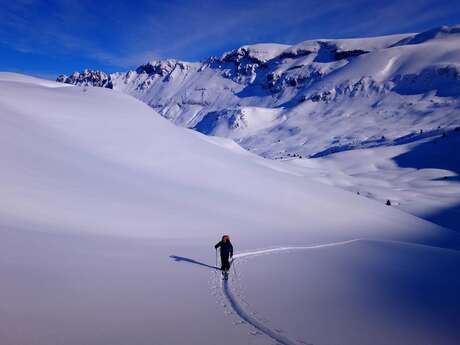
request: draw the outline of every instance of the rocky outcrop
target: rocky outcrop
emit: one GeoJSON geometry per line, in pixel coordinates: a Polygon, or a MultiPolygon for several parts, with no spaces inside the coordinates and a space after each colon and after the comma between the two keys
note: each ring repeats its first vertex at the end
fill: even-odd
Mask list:
{"type": "Polygon", "coordinates": [[[238,109],[233,109],[216,111],[212,111],[203,116],[203,118],[192,128],[204,134],[208,135],[212,135],[216,134],[216,130],[220,128],[224,130],[233,130],[246,128],[248,125],[245,113],[241,109],[237,108],[238,109]]]}
{"type": "Polygon", "coordinates": [[[70,84],[80,86],[91,86],[108,88],[113,89],[113,84],[110,75],[102,71],[85,69],[83,72],[74,72],[71,76],[61,75],[55,80],[63,83],[70,84]]]}
{"type": "Polygon", "coordinates": [[[158,75],[163,77],[169,75],[173,70],[177,68],[181,70],[185,70],[187,68],[185,63],[177,60],[171,59],[165,60],[152,61],[142,65],[137,68],[136,71],[139,75],[145,73],[149,75],[158,75]]]}
{"type": "Polygon", "coordinates": [[[439,66],[432,66],[423,70],[419,73],[397,75],[392,81],[394,85],[393,91],[403,95],[409,95],[426,93],[434,90],[437,96],[444,97],[456,97],[460,96],[460,68],[456,65],[443,65],[439,66]]]}
{"type": "Polygon", "coordinates": [[[335,50],[334,52],[334,56],[335,60],[339,60],[346,59],[369,53],[368,51],[362,50],[335,50]]]}
{"type": "Polygon", "coordinates": [[[259,44],[241,47],[217,57],[213,57],[201,62],[185,62],[172,59],[151,61],[141,65],[135,70],[110,74],[88,70],[57,78],[59,82],[77,85],[113,88],[137,98],[177,125],[194,129],[205,134],[232,138],[244,147],[265,157],[304,157],[316,152],[328,153],[353,147],[357,140],[362,147],[369,138],[391,137],[394,123],[398,123],[398,132],[429,127],[433,125],[458,125],[458,115],[460,91],[460,68],[458,44],[460,34],[458,26],[433,30],[418,35],[410,34],[358,39],[332,39],[310,40],[291,46],[276,44],[259,44]],[[334,138],[328,138],[323,121],[334,127],[334,138]],[[360,132],[353,122],[366,124],[366,131],[360,132]],[[325,136],[316,134],[319,129],[325,136]]]}
{"type": "Polygon", "coordinates": [[[314,53],[313,51],[305,49],[298,49],[296,50],[290,50],[282,53],[279,57],[279,59],[283,60],[286,59],[293,59],[310,55],[310,54],[314,53]]]}
{"type": "Polygon", "coordinates": [[[238,83],[248,83],[253,82],[259,69],[265,68],[267,62],[252,54],[249,48],[245,47],[241,47],[227,53],[223,54],[221,58],[212,58],[209,65],[213,68],[222,70],[221,75],[225,78],[230,79],[238,83]]]}

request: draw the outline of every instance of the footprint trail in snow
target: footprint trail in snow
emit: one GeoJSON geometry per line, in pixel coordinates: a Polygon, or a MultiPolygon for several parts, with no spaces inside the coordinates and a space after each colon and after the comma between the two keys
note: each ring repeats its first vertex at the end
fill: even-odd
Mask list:
{"type": "MultiPolygon", "coordinates": [[[[229,305],[235,314],[241,319],[241,323],[245,323],[251,325],[256,331],[253,335],[264,334],[279,344],[286,345],[290,345],[307,344],[303,341],[295,341],[291,339],[286,335],[282,335],[280,329],[273,329],[255,317],[254,313],[249,311],[244,307],[242,302],[247,305],[247,302],[241,300],[241,298],[235,293],[233,284],[228,280],[222,280],[221,283],[222,292],[229,305]]],[[[307,250],[349,244],[359,240],[355,239],[352,240],[337,242],[316,245],[299,247],[283,247],[257,250],[249,252],[234,254],[234,260],[255,256],[276,253],[286,251],[303,250],[307,250]]],[[[235,271],[233,273],[235,277],[233,281],[238,281],[238,276],[235,271]]],[[[219,275],[216,275],[217,279],[219,279],[219,275]]]]}

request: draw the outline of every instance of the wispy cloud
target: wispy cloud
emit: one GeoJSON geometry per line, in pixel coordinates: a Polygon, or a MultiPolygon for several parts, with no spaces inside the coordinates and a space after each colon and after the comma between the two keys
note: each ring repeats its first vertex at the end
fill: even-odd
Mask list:
{"type": "Polygon", "coordinates": [[[297,43],[306,39],[320,38],[370,36],[424,29],[450,21],[456,16],[460,19],[460,0],[406,0],[378,2],[363,0],[304,0],[255,0],[249,1],[197,0],[139,1],[113,0],[106,2],[95,2],[91,0],[0,0],[0,43],[22,53],[41,54],[52,57],[63,57],[97,62],[101,65],[119,68],[129,68],[157,57],[174,57],[184,59],[201,59],[210,54],[241,45],[259,42],[297,43]]]}
{"type": "Polygon", "coordinates": [[[151,51],[129,52],[121,54],[115,54],[108,52],[102,51],[98,51],[92,52],[92,57],[109,65],[116,67],[128,68],[132,68],[138,66],[143,63],[154,60],[159,57],[156,51],[151,51]]]}
{"type": "MultiPolygon", "coordinates": [[[[354,36],[369,36],[391,34],[397,33],[414,32],[414,28],[419,27],[424,24],[428,26],[430,22],[447,17],[452,10],[451,4],[441,2],[437,0],[419,0],[414,2],[391,1],[384,2],[380,5],[371,7],[366,9],[368,15],[361,17],[359,21],[349,26],[343,28],[342,34],[354,36]]],[[[431,28],[426,27],[421,30],[431,28]]]]}

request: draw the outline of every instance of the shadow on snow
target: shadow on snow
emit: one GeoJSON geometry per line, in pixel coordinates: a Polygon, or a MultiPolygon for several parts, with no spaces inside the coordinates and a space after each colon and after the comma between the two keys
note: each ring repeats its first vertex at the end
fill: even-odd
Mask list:
{"type": "MultiPolygon", "coordinates": [[[[443,182],[441,181],[458,183],[460,180],[460,156],[457,151],[460,144],[460,132],[456,131],[451,131],[445,136],[438,137],[433,140],[419,144],[412,149],[393,158],[393,161],[400,167],[404,168],[427,169],[442,169],[454,173],[455,175],[440,177],[432,180],[443,182]]],[[[459,218],[460,220],[460,203],[447,208],[422,217],[432,222],[456,231],[460,231],[459,218]]]]}
{"type": "Polygon", "coordinates": [[[169,255],[171,256],[169,257],[177,262],[185,262],[198,265],[201,266],[213,269],[220,270],[220,268],[215,266],[209,265],[205,263],[197,261],[193,259],[188,258],[174,255],[169,255]]]}

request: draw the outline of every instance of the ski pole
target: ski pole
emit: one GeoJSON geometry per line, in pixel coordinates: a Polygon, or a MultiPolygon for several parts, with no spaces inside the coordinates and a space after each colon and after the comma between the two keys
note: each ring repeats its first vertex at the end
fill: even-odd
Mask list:
{"type": "Polygon", "coordinates": [[[235,264],[235,260],[236,259],[232,258],[232,262],[231,266],[233,267],[234,273],[236,277],[238,276],[236,271],[235,264]]]}
{"type": "Polygon", "coordinates": [[[215,267],[218,268],[218,259],[217,248],[216,248],[215,252],[216,256],[215,254],[216,262],[216,263],[215,267]]]}

